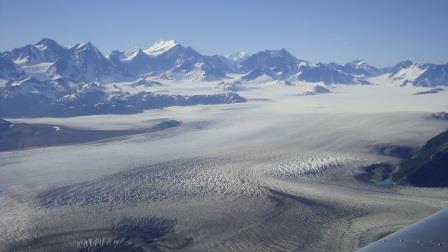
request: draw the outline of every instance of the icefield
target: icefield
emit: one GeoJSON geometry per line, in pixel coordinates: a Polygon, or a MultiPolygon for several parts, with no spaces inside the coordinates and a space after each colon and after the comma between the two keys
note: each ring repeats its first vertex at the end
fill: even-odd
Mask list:
{"type": "MultiPolygon", "coordinates": [[[[143,113],[126,115],[97,115],[62,118],[31,118],[7,119],[14,123],[24,122],[87,129],[138,129],[162,120],[176,120],[182,122],[180,126],[155,132],[86,143],[0,152],[0,251],[80,251],[90,251],[111,249],[147,251],[353,251],[448,205],[448,189],[428,189],[403,186],[381,187],[359,181],[353,177],[360,173],[362,166],[380,162],[398,163],[398,158],[382,155],[376,151],[378,146],[398,145],[418,147],[430,138],[448,127],[448,121],[431,118],[432,113],[448,110],[448,92],[413,95],[428,89],[424,87],[393,85],[378,79],[371,85],[328,85],[329,93],[319,93],[316,84],[306,83],[290,86],[274,81],[254,81],[238,88],[238,94],[248,99],[246,103],[188,106],[149,110],[143,113]]],[[[163,86],[137,87],[151,92],[180,94],[213,93],[222,88],[222,83],[199,82],[169,83],[163,86]]],[[[117,85],[130,91],[137,89],[126,83],[117,85]]],[[[114,83],[106,87],[114,90],[114,83]]]]}

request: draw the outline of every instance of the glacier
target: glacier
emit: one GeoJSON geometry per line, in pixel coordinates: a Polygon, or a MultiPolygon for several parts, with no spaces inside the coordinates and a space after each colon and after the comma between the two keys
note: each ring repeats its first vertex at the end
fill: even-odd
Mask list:
{"type": "Polygon", "coordinates": [[[140,130],[161,121],[176,120],[180,125],[160,130],[86,142],[0,151],[0,251],[86,250],[225,251],[352,251],[448,205],[447,188],[417,188],[401,185],[382,187],[356,179],[364,166],[382,162],[397,164],[400,159],[377,151],[392,146],[420,147],[427,140],[448,127],[446,115],[448,97],[443,66],[404,62],[387,69],[376,68],[358,60],[342,65],[334,63],[313,63],[297,58],[285,50],[267,50],[251,55],[239,54],[231,57],[203,55],[174,41],[158,42],[148,51],[137,49],[126,52],[115,51],[105,56],[91,44],[85,43],[70,47],[58,46],[47,39],[29,48],[1,53],[0,63],[9,67],[0,68],[0,115],[13,124],[48,125],[55,135],[68,128],[98,132],[108,130],[140,130]]]}

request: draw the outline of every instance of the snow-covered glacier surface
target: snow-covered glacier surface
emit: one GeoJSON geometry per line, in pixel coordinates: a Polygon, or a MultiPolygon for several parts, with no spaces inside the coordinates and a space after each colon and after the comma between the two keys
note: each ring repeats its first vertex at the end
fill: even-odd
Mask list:
{"type": "MultiPolygon", "coordinates": [[[[332,92],[302,95],[316,86],[309,84],[290,86],[275,82],[253,82],[237,92],[248,99],[246,103],[176,107],[149,110],[139,114],[123,115],[99,115],[63,118],[32,118],[10,119],[14,122],[40,123],[86,129],[126,129],[141,128],[157,119],[174,119],[182,122],[181,126],[156,132],[81,144],[36,148],[18,151],[0,152],[0,250],[46,251],[98,250],[114,248],[118,250],[180,251],[352,251],[384,235],[448,205],[447,189],[416,189],[399,186],[388,188],[377,187],[354,179],[361,171],[360,167],[378,162],[398,162],[394,158],[380,155],[375,150],[378,146],[389,145],[419,146],[431,137],[447,128],[448,121],[431,118],[431,113],[448,110],[448,94],[444,92],[427,95],[412,95],[425,88],[378,84],[365,86],[340,85],[327,87],[332,92]]],[[[183,83],[164,90],[163,86],[151,86],[159,92],[193,93],[210,89],[207,83],[183,83]]]]}

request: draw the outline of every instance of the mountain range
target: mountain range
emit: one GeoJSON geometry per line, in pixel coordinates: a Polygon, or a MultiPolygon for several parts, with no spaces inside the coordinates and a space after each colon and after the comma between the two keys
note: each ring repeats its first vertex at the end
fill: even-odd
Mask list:
{"type": "Polygon", "coordinates": [[[31,66],[47,66],[45,73],[46,79],[62,78],[67,81],[82,82],[128,80],[144,75],[160,76],[160,78],[199,80],[206,81],[222,80],[228,78],[228,74],[241,74],[243,80],[253,80],[264,75],[275,80],[322,82],[326,84],[364,84],[368,82],[368,78],[386,74],[392,80],[402,80],[402,84],[408,84],[426,86],[448,85],[448,64],[420,64],[409,61],[403,61],[391,67],[383,68],[376,68],[361,60],[356,60],[345,64],[327,63],[319,63],[315,64],[297,58],[285,49],[275,50],[265,50],[251,55],[241,52],[230,55],[226,57],[217,55],[211,56],[203,55],[190,47],[186,47],[173,40],[159,41],[146,49],[135,48],[128,51],[112,51],[109,55],[105,56],[90,42],[78,44],[71,47],[65,47],[50,39],[46,38],[34,44],[31,44],[0,53],[0,78],[8,80],[16,80],[22,77],[32,75],[31,66]]]}
{"type": "Polygon", "coordinates": [[[175,98],[166,96],[169,101],[165,100],[160,104],[155,104],[153,100],[159,102],[163,95],[150,93],[131,94],[124,92],[108,92],[104,86],[109,83],[130,82],[138,80],[155,83],[159,80],[212,82],[217,81],[228,81],[242,84],[259,80],[274,80],[298,86],[301,82],[317,83],[326,85],[345,84],[369,84],[372,78],[381,78],[402,85],[411,85],[429,87],[448,85],[448,64],[421,64],[408,61],[404,61],[388,68],[376,68],[359,59],[345,64],[329,63],[313,63],[297,58],[285,49],[260,51],[251,55],[241,52],[226,56],[215,55],[211,56],[201,54],[192,48],[184,46],[173,40],[159,41],[145,49],[137,48],[126,51],[115,50],[106,56],[90,42],[77,44],[71,47],[63,46],[53,40],[46,38],[38,42],[0,53],[0,116],[13,116],[70,115],[78,113],[88,114],[92,113],[129,112],[148,108],[187,104],[201,104],[215,96],[213,103],[230,102],[245,102],[244,98],[235,93],[209,94],[205,97],[196,97],[197,101],[179,95],[175,98]],[[158,96],[158,99],[141,100],[150,96],[158,96]],[[67,107],[77,107],[71,110],[67,107]]]}

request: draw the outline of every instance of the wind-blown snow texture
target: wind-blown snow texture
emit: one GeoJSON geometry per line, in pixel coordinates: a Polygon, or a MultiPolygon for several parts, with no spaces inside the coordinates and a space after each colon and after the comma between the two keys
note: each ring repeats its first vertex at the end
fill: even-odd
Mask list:
{"type": "MultiPolygon", "coordinates": [[[[25,122],[88,129],[129,129],[146,127],[155,120],[174,119],[182,122],[181,126],[161,131],[98,142],[0,153],[0,250],[86,250],[114,248],[124,250],[138,249],[198,251],[242,251],[253,250],[276,251],[350,251],[448,205],[446,189],[415,189],[406,187],[380,188],[357,181],[353,177],[361,172],[360,167],[379,162],[398,162],[395,158],[378,154],[378,146],[396,145],[417,147],[448,126],[448,121],[433,119],[432,112],[447,109],[447,92],[441,92],[429,95],[413,95],[425,87],[386,85],[341,85],[329,87],[324,95],[316,84],[288,85],[276,81],[250,82],[238,92],[248,99],[247,103],[210,106],[204,105],[149,110],[139,114],[125,115],[100,115],[64,118],[34,118],[10,119],[12,123],[25,122]],[[317,93],[313,95],[298,95],[308,91],[317,93]]],[[[210,88],[207,82],[174,84],[173,91],[154,83],[148,85],[165,93],[175,92],[185,95],[210,88]]],[[[126,85],[130,92],[134,87],[145,86],[146,81],[126,85]]],[[[122,84],[110,84],[103,88],[114,90],[122,84]]]]}

